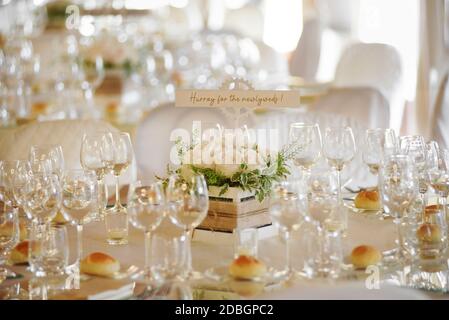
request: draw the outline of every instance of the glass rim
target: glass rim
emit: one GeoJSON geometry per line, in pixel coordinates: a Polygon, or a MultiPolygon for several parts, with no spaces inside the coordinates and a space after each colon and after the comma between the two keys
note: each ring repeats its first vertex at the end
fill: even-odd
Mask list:
{"type": "Polygon", "coordinates": [[[292,122],[294,123],[290,123],[290,128],[319,128],[319,124],[317,123],[298,122],[292,122]]]}

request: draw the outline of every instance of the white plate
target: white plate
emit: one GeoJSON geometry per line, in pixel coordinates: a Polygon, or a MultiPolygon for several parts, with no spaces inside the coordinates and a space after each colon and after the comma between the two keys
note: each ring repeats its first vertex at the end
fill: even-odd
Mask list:
{"type": "Polygon", "coordinates": [[[222,283],[232,281],[251,282],[269,284],[273,284],[279,281],[279,277],[276,275],[276,271],[273,269],[268,269],[264,275],[260,277],[255,277],[251,279],[241,279],[235,278],[229,275],[228,266],[221,266],[215,267],[206,270],[204,274],[206,278],[222,283]]]}

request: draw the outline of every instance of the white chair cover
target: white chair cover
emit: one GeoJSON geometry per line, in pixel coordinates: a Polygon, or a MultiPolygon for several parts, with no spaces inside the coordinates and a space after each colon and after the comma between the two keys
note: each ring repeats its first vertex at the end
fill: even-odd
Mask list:
{"type": "Polygon", "coordinates": [[[170,153],[175,150],[175,141],[179,134],[173,130],[177,129],[185,129],[188,134],[192,134],[192,129],[193,121],[201,121],[203,129],[207,125],[211,127],[218,123],[228,128],[230,127],[228,120],[219,110],[212,108],[175,108],[173,104],[167,104],[155,108],[141,123],[137,129],[134,142],[139,175],[143,177],[149,178],[155,175],[164,176],[167,174],[167,164],[174,165],[170,160],[170,153]]]}
{"type": "Polygon", "coordinates": [[[308,81],[312,81],[315,80],[320,60],[322,28],[320,21],[317,18],[306,21],[304,24],[302,33],[295,50],[292,54],[289,65],[290,75],[300,77],[308,81]]]}
{"type": "MultiPolygon", "coordinates": [[[[118,130],[106,122],[90,120],[63,120],[59,121],[34,122],[29,124],[2,132],[0,140],[0,160],[6,160],[27,159],[29,152],[31,146],[42,144],[56,144],[61,145],[63,150],[66,169],[77,169],[81,168],[80,157],[80,151],[83,135],[100,131],[105,131],[118,132],[118,130]]],[[[120,178],[120,185],[128,184],[136,179],[136,165],[134,160],[133,163],[120,178]]],[[[107,181],[107,185],[113,185],[114,181],[111,176],[107,181]]]]}
{"type": "Polygon", "coordinates": [[[404,104],[403,98],[401,96],[401,83],[402,69],[400,56],[395,48],[389,45],[373,43],[357,43],[349,46],[344,52],[337,66],[334,82],[335,87],[369,87],[377,89],[389,101],[391,118],[390,121],[390,126],[399,131],[402,119],[404,104]]]}
{"type": "Polygon", "coordinates": [[[388,102],[383,95],[379,93],[376,89],[367,87],[351,88],[332,88],[326,95],[322,97],[315,103],[308,107],[310,111],[325,113],[336,114],[351,118],[358,122],[361,126],[368,128],[388,128],[390,124],[390,112],[388,102]]]}
{"type": "Polygon", "coordinates": [[[449,73],[443,79],[440,86],[437,98],[435,107],[433,123],[432,128],[432,138],[439,143],[440,146],[444,148],[449,148],[449,73]]]}

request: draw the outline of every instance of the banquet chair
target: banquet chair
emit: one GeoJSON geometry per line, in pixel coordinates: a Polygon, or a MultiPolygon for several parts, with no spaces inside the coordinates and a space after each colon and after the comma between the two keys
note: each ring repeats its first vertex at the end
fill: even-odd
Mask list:
{"type": "Polygon", "coordinates": [[[404,102],[401,96],[401,83],[402,71],[401,60],[399,54],[395,48],[387,44],[369,43],[355,43],[346,48],[341,57],[338,63],[335,74],[334,83],[334,87],[369,87],[377,89],[387,100],[390,106],[390,126],[399,132],[404,106],[404,102]]]}
{"type": "Polygon", "coordinates": [[[306,21],[304,24],[302,33],[296,48],[293,52],[289,64],[290,75],[300,77],[307,81],[311,81],[315,80],[319,65],[321,48],[322,27],[320,22],[317,18],[306,21]]]}
{"type": "MultiPolygon", "coordinates": [[[[169,156],[175,152],[175,141],[181,131],[191,135],[192,129],[193,121],[200,121],[203,131],[205,126],[211,127],[218,123],[228,128],[230,123],[228,119],[218,110],[213,108],[177,108],[171,103],[159,106],[152,110],[137,128],[134,141],[137,163],[139,174],[142,178],[152,178],[154,175],[163,176],[167,175],[167,165],[174,165],[169,156]]],[[[190,137],[186,140],[190,141],[190,137]]]]}
{"type": "Polygon", "coordinates": [[[449,74],[446,74],[441,83],[438,93],[435,105],[434,113],[434,117],[432,123],[432,139],[438,142],[442,148],[449,148],[449,89],[449,74]]]}
{"type": "Polygon", "coordinates": [[[353,87],[349,88],[331,88],[324,96],[320,98],[313,104],[308,107],[309,111],[336,114],[351,118],[360,123],[361,126],[368,128],[388,128],[390,124],[390,113],[389,104],[385,97],[380,92],[373,88],[367,87],[353,87]]]}
{"type": "MultiPolygon", "coordinates": [[[[80,156],[80,152],[83,135],[100,131],[105,131],[118,132],[120,131],[104,121],[86,120],[61,120],[56,121],[35,122],[2,132],[0,140],[0,160],[6,160],[27,159],[30,147],[34,145],[47,144],[54,144],[61,145],[63,150],[65,165],[66,169],[81,169],[80,156]]],[[[120,184],[125,185],[135,180],[137,174],[135,160],[120,178],[120,184]]],[[[106,182],[110,189],[108,194],[113,194],[112,186],[114,183],[113,177],[107,177],[106,182]]]]}

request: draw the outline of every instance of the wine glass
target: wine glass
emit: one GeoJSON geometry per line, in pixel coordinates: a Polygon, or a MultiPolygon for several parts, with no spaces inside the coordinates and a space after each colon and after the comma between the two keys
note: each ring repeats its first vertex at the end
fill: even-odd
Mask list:
{"type": "Polygon", "coordinates": [[[352,129],[349,127],[330,127],[326,128],[323,146],[323,153],[329,164],[333,168],[337,171],[338,195],[338,201],[340,205],[342,204],[341,187],[341,172],[346,164],[352,161],[356,153],[356,145],[352,129]]]}
{"type": "Polygon", "coordinates": [[[400,151],[403,153],[411,156],[417,171],[419,179],[419,191],[422,199],[427,191],[428,180],[427,177],[427,146],[422,136],[416,135],[414,136],[404,136],[400,137],[400,151]]]}
{"type": "Polygon", "coordinates": [[[30,162],[33,166],[38,164],[41,161],[48,161],[51,168],[51,173],[56,174],[60,180],[62,178],[64,170],[64,157],[62,147],[59,145],[42,144],[44,145],[35,145],[31,147],[29,157],[30,162]]]}
{"type": "Polygon", "coordinates": [[[397,226],[398,230],[397,235],[397,242],[399,246],[396,250],[396,258],[401,258],[402,253],[400,247],[403,242],[401,236],[401,224],[403,219],[406,215],[406,213],[416,197],[418,192],[418,180],[413,160],[409,155],[390,155],[386,160],[380,172],[380,192],[382,196],[383,203],[387,213],[394,218],[394,222],[397,226]]]}
{"type": "Polygon", "coordinates": [[[283,181],[276,184],[270,201],[269,212],[273,223],[284,233],[286,244],[285,248],[286,252],[286,263],[284,273],[287,279],[291,279],[294,275],[294,271],[291,264],[290,252],[291,232],[298,229],[304,220],[307,210],[307,198],[306,193],[301,193],[301,185],[299,181],[283,181]]]}
{"type": "Polygon", "coordinates": [[[78,265],[82,258],[82,240],[83,226],[93,220],[98,209],[97,183],[95,174],[93,171],[81,170],[70,170],[65,172],[62,182],[62,205],[61,207],[64,218],[71,224],[76,226],[77,232],[78,247],[77,254],[77,261],[74,266],[78,265]]]}
{"type": "Polygon", "coordinates": [[[449,194],[449,151],[445,149],[441,149],[436,145],[432,147],[436,149],[438,159],[438,163],[434,167],[429,170],[429,174],[430,184],[434,190],[438,193],[438,200],[439,204],[444,210],[447,216],[447,198],[449,194]]]}
{"type": "Polygon", "coordinates": [[[396,136],[393,129],[375,128],[377,129],[367,129],[365,133],[365,142],[362,154],[363,160],[368,167],[373,175],[378,175],[379,170],[384,158],[389,155],[395,153],[396,147],[396,136]]]}
{"type": "Polygon", "coordinates": [[[184,234],[187,244],[188,251],[186,255],[187,262],[185,276],[186,279],[198,278],[200,275],[192,269],[191,238],[194,228],[200,225],[207,215],[209,204],[208,191],[206,181],[203,175],[195,174],[189,179],[185,180],[181,177],[177,175],[170,176],[166,191],[167,209],[171,221],[176,225],[184,229],[184,234]]]}
{"type": "Polygon", "coordinates": [[[140,180],[131,184],[128,193],[128,202],[127,209],[130,223],[136,228],[142,230],[145,235],[145,259],[144,276],[146,280],[150,281],[154,280],[152,276],[150,260],[151,254],[151,248],[152,233],[161,223],[164,217],[165,207],[165,197],[163,187],[161,182],[155,182],[151,180],[140,180]]]}
{"type": "Polygon", "coordinates": [[[16,179],[26,177],[30,170],[29,163],[25,160],[14,160],[10,161],[4,160],[0,162],[0,186],[2,191],[0,193],[1,199],[5,204],[13,207],[18,208],[19,204],[17,199],[14,195],[14,187],[16,179]]]}
{"type": "Polygon", "coordinates": [[[0,213],[0,285],[6,277],[14,277],[15,273],[3,267],[7,263],[9,255],[12,249],[18,244],[20,237],[19,220],[18,213],[17,209],[13,208],[8,208],[0,213]]]}
{"type": "Polygon", "coordinates": [[[61,193],[61,187],[60,182],[57,176],[53,174],[33,174],[28,176],[28,179],[21,189],[22,194],[21,197],[21,203],[23,203],[23,207],[28,218],[40,225],[49,225],[55,216],[60,207],[62,194],[61,193]]]}
{"type": "Polygon", "coordinates": [[[108,242],[114,245],[127,244],[128,225],[128,221],[126,208],[123,207],[120,200],[119,179],[120,175],[126,170],[133,160],[133,150],[130,137],[128,133],[121,133],[113,133],[112,136],[113,145],[112,152],[113,157],[112,161],[106,160],[107,167],[115,177],[116,181],[116,197],[114,206],[106,211],[105,221],[108,232],[108,242]]]}
{"type": "Polygon", "coordinates": [[[85,91],[85,95],[87,100],[91,102],[94,96],[96,90],[101,84],[105,77],[105,71],[103,58],[100,56],[96,56],[92,61],[84,59],[81,60],[81,69],[83,74],[82,87],[85,91]]]}
{"type": "Polygon", "coordinates": [[[321,151],[322,146],[321,135],[320,129],[318,124],[292,123],[290,126],[289,139],[291,144],[297,146],[298,151],[295,156],[293,160],[294,164],[301,169],[303,174],[309,173],[312,166],[316,163],[319,158],[321,151]]]}
{"type": "Polygon", "coordinates": [[[99,207],[99,211],[98,220],[104,220],[104,212],[107,205],[108,196],[107,193],[107,185],[103,182],[108,169],[108,163],[112,163],[113,157],[113,147],[112,134],[109,132],[97,132],[92,134],[85,134],[82,141],[80,153],[80,161],[83,169],[95,171],[98,187],[98,193],[99,197],[98,201],[99,207]]]}

